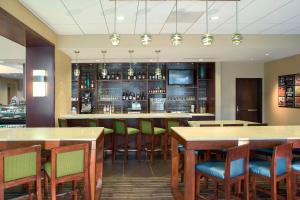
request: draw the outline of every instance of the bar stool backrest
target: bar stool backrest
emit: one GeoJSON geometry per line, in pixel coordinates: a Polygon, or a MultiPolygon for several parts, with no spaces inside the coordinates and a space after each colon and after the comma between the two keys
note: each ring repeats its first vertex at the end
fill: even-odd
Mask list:
{"type": "Polygon", "coordinates": [[[239,146],[230,148],[229,147],[228,152],[226,157],[225,168],[225,177],[234,177],[247,175],[249,172],[248,167],[249,169],[249,153],[250,149],[248,144],[247,144],[239,146]]]}
{"type": "Polygon", "coordinates": [[[99,127],[99,124],[97,119],[92,119],[88,120],[88,127],[99,127]]]}
{"type": "Polygon", "coordinates": [[[125,135],[129,134],[127,132],[127,124],[125,120],[121,119],[114,119],[113,128],[114,126],[114,133],[117,134],[121,135],[125,135]]]}
{"type": "Polygon", "coordinates": [[[273,152],[271,164],[271,170],[270,168],[271,173],[271,177],[276,177],[276,175],[281,175],[287,173],[289,173],[291,170],[292,149],[292,144],[290,143],[286,143],[275,147],[273,152]]]}
{"type": "Polygon", "coordinates": [[[0,152],[0,169],[2,169],[0,173],[0,184],[5,188],[13,187],[19,185],[32,181],[36,180],[39,175],[40,179],[41,163],[41,145],[36,145],[31,147],[14,149],[10,150],[7,150],[0,152]]]}
{"type": "Polygon", "coordinates": [[[139,119],[139,124],[140,130],[142,134],[154,134],[154,130],[153,121],[152,119],[139,119]]]}
{"type": "Polygon", "coordinates": [[[68,127],[68,120],[66,119],[58,119],[59,128],[60,127],[68,127]]]}
{"type": "Polygon", "coordinates": [[[218,124],[200,124],[200,127],[219,127],[222,125],[218,124]]]}
{"type": "Polygon", "coordinates": [[[180,121],[176,119],[166,119],[165,121],[167,133],[170,134],[171,134],[171,128],[174,127],[180,127],[180,121]]]}

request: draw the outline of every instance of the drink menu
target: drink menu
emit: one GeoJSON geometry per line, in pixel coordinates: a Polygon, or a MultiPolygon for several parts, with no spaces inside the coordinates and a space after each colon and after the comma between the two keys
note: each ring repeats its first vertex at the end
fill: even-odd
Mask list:
{"type": "Polygon", "coordinates": [[[297,75],[291,75],[279,76],[278,98],[278,103],[279,107],[299,108],[300,108],[300,74],[295,74],[297,75]]]}

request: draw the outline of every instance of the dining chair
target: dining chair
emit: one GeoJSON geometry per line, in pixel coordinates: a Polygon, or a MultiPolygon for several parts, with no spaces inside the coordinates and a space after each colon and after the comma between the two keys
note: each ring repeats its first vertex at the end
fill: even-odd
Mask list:
{"type": "Polygon", "coordinates": [[[89,199],[89,178],[88,174],[89,170],[89,153],[88,149],[90,144],[84,143],[82,144],[78,144],[58,147],[51,149],[51,161],[47,162],[44,167],[45,173],[45,195],[48,199],[49,191],[49,180],[50,178],[51,198],[52,200],[56,200],[57,196],[57,192],[56,185],[67,182],[72,182],[72,189],[71,193],[73,197],[73,200],[78,200],[78,181],[83,180],[84,184],[84,199],[89,199]]]}
{"type": "Polygon", "coordinates": [[[41,146],[37,145],[36,146],[7,150],[0,152],[0,166],[1,170],[0,177],[0,199],[3,200],[4,196],[5,189],[7,189],[21,185],[28,184],[28,198],[31,199],[33,198],[33,193],[32,189],[35,182],[36,187],[35,195],[37,200],[42,200],[41,181],[41,146]]]}
{"type": "Polygon", "coordinates": [[[271,161],[250,161],[249,169],[253,195],[252,199],[255,200],[256,198],[256,191],[258,190],[266,193],[271,195],[272,200],[278,200],[277,189],[277,184],[281,181],[285,180],[287,185],[287,199],[291,199],[290,198],[292,194],[291,189],[291,182],[290,178],[291,174],[291,168],[292,148],[292,144],[288,143],[274,147],[273,153],[271,161]],[[268,182],[271,186],[271,191],[261,188],[256,185],[256,179],[260,179],[268,182]]]}
{"type": "Polygon", "coordinates": [[[136,128],[130,127],[127,126],[127,124],[126,120],[122,119],[114,119],[113,122],[114,129],[113,140],[113,148],[112,155],[113,161],[115,160],[116,156],[116,151],[124,152],[124,161],[127,162],[128,158],[128,151],[136,151],[136,156],[140,161],[141,157],[141,141],[140,130],[136,128]],[[131,138],[134,138],[135,142],[135,147],[131,148],[129,144],[131,138]],[[119,139],[121,139],[122,140],[120,146],[119,143],[119,139]]]}
{"type": "Polygon", "coordinates": [[[150,152],[150,161],[153,162],[155,152],[161,152],[162,156],[164,156],[164,134],[166,133],[166,129],[154,126],[153,121],[152,119],[139,119],[139,125],[142,136],[143,138],[144,136],[146,142],[143,146],[143,149],[147,152],[145,153],[150,152]],[[160,140],[160,144],[158,146],[157,144],[157,140],[160,140]],[[150,142],[147,141],[150,139],[150,142]]]}
{"type": "Polygon", "coordinates": [[[224,186],[224,200],[230,200],[232,196],[241,196],[241,193],[235,194],[237,193],[232,194],[231,189],[232,185],[236,184],[237,185],[244,181],[244,199],[249,199],[249,183],[248,185],[249,177],[249,144],[239,146],[230,148],[227,150],[226,159],[225,161],[211,161],[199,163],[196,166],[196,177],[195,182],[196,189],[195,187],[196,194],[198,198],[196,199],[208,199],[201,195],[200,182],[200,178],[205,177],[203,178],[212,179],[215,184],[215,190],[214,199],[219,199],[218,195],[219,189],[219,185],[221,182],[224,186]]]}

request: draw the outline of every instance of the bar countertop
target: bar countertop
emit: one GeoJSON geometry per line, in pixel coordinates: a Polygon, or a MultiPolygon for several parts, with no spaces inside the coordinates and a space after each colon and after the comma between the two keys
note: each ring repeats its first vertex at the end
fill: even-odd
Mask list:
{"type": "Polygon", "coordinates": [[[103,127],[91,128],[80,127],[76,128],[6,128],[0,129],[0,141],[92,141],[97,139],[102,133],[104,128],[103,127]]]}
{"type": "Polygon", "coordinates": [[[193,118],[191,117],[195,116],[213,117],[214,115],[215,114],[205,113],[145,113],[135,114],[131,113],[129,114],[72,114],[60,116],[60,119],[112,119],[121,118],[125,119],[144,118],[193,118]]]}

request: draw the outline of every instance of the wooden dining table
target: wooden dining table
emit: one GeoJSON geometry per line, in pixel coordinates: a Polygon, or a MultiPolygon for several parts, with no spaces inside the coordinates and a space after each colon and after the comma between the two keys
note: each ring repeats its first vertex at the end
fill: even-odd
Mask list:
{"type": "Polygon", "coordinates": [[[252,127],[246,126],[240,127],[172,127],[172,178],[172,189],[175,199],[194,200],[196,195],[195,192],[195,170],[196,160],[194,150],[213,150],[224,149],[243,144],[250,144],[250,149],[265,148],[271,148],[277,145],[288,142],[292,143],[294,148],[300,148],[300,126],[256,126],[252,127]],[[184,188],[183,193],[179,191],[178,185],[179,155],[178,148],[178,144],[182,144],[185,148],[184,155],[184,188]]]}
{"type": "Polygon", "coordinates": [[[227,125],[236,125],[241,124],[245,126],[248,126],[250,124],[259,124],[259,123],[247,121],[239,120],[208,120],[210,121],[206,120],[202,120],[204,121],[188,121],[189,126],[194,127],[198,127],[202,125],[217,125],[224,126],[224,124],[227,125]]]}
{"type": "Polygon", "coordinates": [[[52,148],[70,144],[83,143],[89,143],[90,155],[89,170],[89,174],[90,200],[100,199],[100,194],[102,186],[103,168],[103,151],[104,147],[103,134],[104,127],[90,128],[85,128],[79,127],[77,128],[6,128],[0,129],[0,150],[9,149],[33,145],[40,144],[43,149],[50,149],[52,148]]]}

